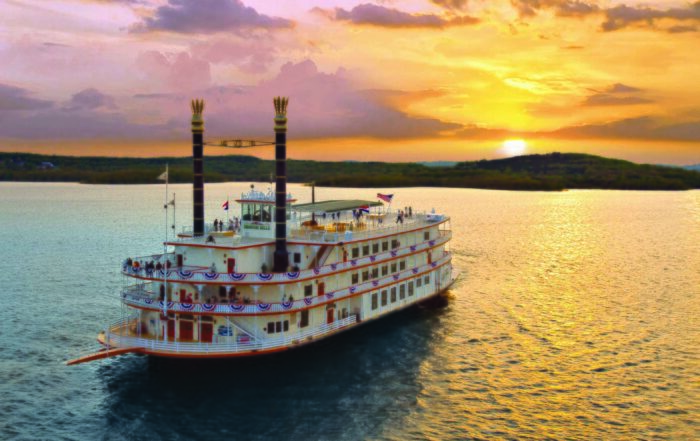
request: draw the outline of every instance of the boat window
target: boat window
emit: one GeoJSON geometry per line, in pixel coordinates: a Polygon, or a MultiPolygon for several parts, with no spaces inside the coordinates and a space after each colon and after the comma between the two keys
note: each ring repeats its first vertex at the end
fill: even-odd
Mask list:
{"type": "Polygon", "coordinates": [[[289,320],[285,320],[283,323],[283,331],[287,332],[289,329],[289,320]]]}
{"type": "Polygon", "coordinates": [[[386,306],[387,304],[387,291],[385,290],[384,289],[381,293],[381,304],[382,306],[386,306]]]}
{"type": "Polygon", "coordinates": [[[268,322],[267,324],[266,331],[269,333],[274,333],[275,331],[274,332],[275,323],[273,322],[268,322]]]}
{"type": "Polygon", "coordinates": [[[307,310],[302,310],[300,316],[299,328],[303,328],[309,325],[309,311],[307,310]]]}
{"type": "Polygon", "coordinates": [[[420,277],[419,276],[416,280],[416,287],[421,287],[422,285],[422,278],[420,277]]]}
{"type": "Polygon", "coordinates": [[[387,251],[388,249],[388,241],[384,241],[383,243],[382,241],[382,251],[387,251]]]}
{"type": "Polygon", "coordinates": [[[280,322],[276,322],[275,326],[276,332],[282,332],[282,323],[280,322]]]}
{"type": "Polygon", "coordinates": [[[312,285],[306,285],[304,288],[304,296],[306,297],[311,296],[313,292],[313,288],[312,285]]]}
{"type": "Polygon", "coordinates": [[[354,247],[353,249],[352,247],[352,258],[356,258],[359,257],[359,249],[358,247],[354,247]]]}
{"type": "Polygon", "coordinates": [[[413,281],[409,281],[408,284],[408,294],[409,296],[413,296],[414,294],[414,285],[413,281]]]}
{"type": "MultiPolygon", "coordinates": [[[[394,286],[391,290],[391,303],[396,302],[396,289],[394,286]]],[[[403,298],[402,296],[401,298],[403,298]]]]}
{"type": "Polygon", "coordinates": [[[366,270],[362,272],[362,281],[367,281],[369,278],[369,272],[370,271],[366,270]]]}
{"type": "Polygon", "coordinates": [[[391,272],[394,273],[397,271],[397,265],[395,262],[391,264],[391,272]]]}
{"type": "Polygon", "coordinates": [[[424,232],[424,240],[428,241],[430,237],[430,233],[429,231],[425,231],[427,232],[424,232]]]}
{"type": "Polygon", "coordinates": [[[378,305],[378,297],[377,293],[373,293],[371,299],[371,309],[373,310],[377,309],[378,305]]]}
{"type": "Polygon", "coordinates": [[[424,276],[424,282],[426,285],[430,283],[430,276],[429,274],[424,276]]]}
{"type": "Polygon", "coordinates": [[[399,288],[400,293],[400,298],[403,299],[405,298],[405,284],[401,284],[399,288]]]}
{"type": "Polygon", "coordinates": [[[351,283],[353,284],[357,284],[359,281],[359,277],[358,273],[353,273],[351,277],[351,283]]]}
{"type": "Polygon", "coordinates": [[[377,254],[379,251],[379,243],[374,243],[372,246],[372,252],[373,254],[377,254]]]}
{"type": "Polygon", "coordinates": [[[382,276],[386,276],[388,273],[388,265],[383,265],[381,271],[382,276]]]}
{"type": "Polygon", "coordinates": [[[364,245],[362,251],[363,256],[365,256],[369,254],[370,252],[370,246],[368,245],[364,245]]]}
{"type": "Polygon", "coordinates": [[[300,263],[301,261],[301,254],[297,252],[298,253],[294,253],[293,259],[294,263],[300,263]]]}
{"type": "Polygon", "coordinates": [[[399,246],[399,241],[396,239],[392,239],[391,245],[392,249],[400,247],[399,246]]]}
{"type": "Polygon", "coordinates": [[[399,262],[399,269],[401,270],[405,270],[406,266],[406,262],[407,261],[403,260],[399,262]]]}
{"type": "Polygon", "coordinates": [[[380,268],[376,267],[372,269],[372,278],[378,278],[379,276],[379,269],[380,268]]]}

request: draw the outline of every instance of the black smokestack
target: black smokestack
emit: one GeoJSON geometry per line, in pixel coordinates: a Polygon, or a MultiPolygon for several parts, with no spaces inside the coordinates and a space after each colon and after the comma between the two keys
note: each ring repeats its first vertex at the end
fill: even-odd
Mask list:
{"type": "Polygon", "coordinates": [[[194,100],[191,102],[192,112],[192,120],[191,125],[192,129],[193,149],[193,237],[204,236],[204,189],[203,166],[203,139],[204,125],[202,115],[204,107],[204,100],[194,100]]]}
{"type": "Polygon", "coordinates": [[[286,244],[286,204],[287,200],[286,183],[286,138],[287,124],[286,111],[288,102],[288,98],[284,97],[276,97],[273,101],[276,113],[275,118],[275,128],[276,183],[275,228],[275,247],[273,272],[283,272],[287,270],[288,266],[288,256],[286,244]]]}

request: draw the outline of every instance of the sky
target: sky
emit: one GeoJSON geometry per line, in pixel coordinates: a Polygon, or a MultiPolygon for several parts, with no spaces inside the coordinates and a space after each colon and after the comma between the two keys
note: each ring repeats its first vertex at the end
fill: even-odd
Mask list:
{"type": "MultiPolygon", "coordinates": [[[[700,1],[512,0],[2,0],[0,8],[0,150],[99,156],[183,156],[191,154],[189,100],[204,98],[205,139],[212,142],[224,139],[273,139],[273,96],[288,96],[289,157],[299,159],[409,161],[459,161],[557,151],[589,153],[647,163],[700,164],[700,1]]],[[[274,156],[269,146],[238,151],[206,146],[206,154],[249,154],[266,158],[274,156]]]]}

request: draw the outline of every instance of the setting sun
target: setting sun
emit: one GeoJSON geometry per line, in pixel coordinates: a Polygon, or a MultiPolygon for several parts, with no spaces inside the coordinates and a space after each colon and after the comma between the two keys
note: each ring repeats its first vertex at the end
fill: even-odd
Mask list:
{"type": "Polygon", "coordinates": [[[515,140],[507,140],[503,142],[501,151],[507,155],[512,156],[516,156],[521,155],[525,153],[527,147],[527,143],[524,140],[519,139],[515,140]]]}

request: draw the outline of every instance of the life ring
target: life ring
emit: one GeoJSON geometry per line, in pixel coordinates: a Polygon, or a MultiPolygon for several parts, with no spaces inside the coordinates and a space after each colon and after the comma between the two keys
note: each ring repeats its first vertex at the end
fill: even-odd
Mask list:
{"type": "Polygon", "coordinates": [[[135,268],[139,268],[140,267],[140,263],[138,261],[134,261],[133,263],[133,267],[135,268]]]}

